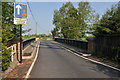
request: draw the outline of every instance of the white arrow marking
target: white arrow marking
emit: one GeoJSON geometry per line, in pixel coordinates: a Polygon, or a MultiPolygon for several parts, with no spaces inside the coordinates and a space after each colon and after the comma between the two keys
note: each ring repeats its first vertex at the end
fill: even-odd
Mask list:
{"type": "Polygon", "coordinates": [[[17,14],[20,15],[20,9],[21,9],[23,8],[19,5],[16,6],[17,10],[17,14]]]}

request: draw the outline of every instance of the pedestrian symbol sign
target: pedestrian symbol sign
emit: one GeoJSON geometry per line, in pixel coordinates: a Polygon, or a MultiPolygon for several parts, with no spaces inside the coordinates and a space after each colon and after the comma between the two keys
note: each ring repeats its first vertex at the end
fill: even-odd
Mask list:
{"type": "Polygon", "coordinates": [[[14,3],[14,24],[25,24],[23,25],[27,24],[27,5],[26,4],[18,3],[14,3]]]}

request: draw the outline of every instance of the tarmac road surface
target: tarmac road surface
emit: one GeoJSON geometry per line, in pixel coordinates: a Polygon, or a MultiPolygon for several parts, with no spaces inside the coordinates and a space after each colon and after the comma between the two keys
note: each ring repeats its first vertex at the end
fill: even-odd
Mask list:
{"type": "Polygon", "coordinates": [[[41,41],[39,51],[38,57],[32,70],[30,74],[30,78],[112,78],[110,77],[114,78],[117,77],[117,78],[119,77],[120,79],[120,72],[112,69],[108,67],[98,64],[95,63],[84,59],[75,55],[74,54],[69,52],[70,51],[65,50],[58,44],[52,41],[42,40],[41,41]]]}

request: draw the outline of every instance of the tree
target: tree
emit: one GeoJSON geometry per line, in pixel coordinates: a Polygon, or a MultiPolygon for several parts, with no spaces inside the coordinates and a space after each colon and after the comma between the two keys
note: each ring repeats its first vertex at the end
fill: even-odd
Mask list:
{"type": "Polygon", "coordinates": [[[22,33],[30,32],[32,29],[28,29],[26,30],[22,30],[22,33]]]}
{"type": "Polygon", "coordinates": [[[7,3],[5,2],[3,3],[2,4],[2,71],[5,71],[9,66],[10,62],[10,58],[11,50],[6,47],[8,46],[6,46],[9,40],[13,39],[14,35],[15,34],[11,33],[12,29],[11,29],[13,26],[13,18],[12,13],[13,15],[12,11],[13,12],[12,4],[11,3],[7,3]]]}
{"type": "Polygon", "coordinates": [[[64,38],[74,38],[72,39],[78,38],[76,37],[80,34],[78,34],[79,32],[79,28],[77,22],[77,9],[73,7],[75,6],[71,5],[73,4],[69,2],[67,3],[62,5],[62,7],[58,10],[60,11],[56,10],[54,12],[54,17],[53,24],[57,27],[53,29],[55,30],[52,31],[52,33],[56,33],[64,36],[64,38]]]}
{"type": "Polygon", "coordinates": [[[61,28],[61,33],[63,34],[64,38],[67,38],[78,39],[79,35],[79,28],[77,22],[78,22],[77,19],[77,9],[73,7],[75,6],[71,5],[73,4],[69,2],[64,5],[63,3],[63,5],[60,9],[60,11],[59,9],[61,16],[62,14],[61,28]]]}
{"type": "Polygon", "coordinates": [[[56,37],[61,36],[59,34],[61,33],[59,32],[61,28],[61,18],[62,18],[59,11],[57,9],[56,11],[55,9],[54,14],[53,24],[56,26],[51,32],[53,36],[53,39],[56,35],[56,37]]]}
{"type": "Polygon", "coordinates": [[[81,2],[77,5],[79,6],[78,9],[78,17],[80,30],[81,38],[83,38],[87,35],[85,34],[91,34],[89,33],[93,30],[94,26],[93,25],[97,15],[96,16],[94,9],[93,11],[89,3],[90,2],[81,2]]]}
{"type": "Polygon", "coordinates": [[[98,14],[96,14],[93,19],[93,23],[92,24],[90,28],[89,26],[89,30],[91,30],[87,32],[90,34],[92,34],[93,37],[94,35],[94,33],[96,29],[101,25],[99,25],[100,23],[100,15],[98,14]]]}
{"type": "Polygon", "coordinates": [[[1,2],[2,8],[2,30],[1,28],[2,32],[2,70],[5,71],[9,66],[10,62],[10,58],[11,50],[7,48],[7,45],[9,41],[15,39],[17,37],[19,37],[20,27],[19,25],[15,25],[13,22],[14,18],[13,13],[14,10],[13,3],[9,2],[3,2],[2,4],[1,2]]]}
{"type": "Polygon", "coordinates": [[[78,6],[80,7],[77,9],[73,6],[71,2],[67,2],[67,3],[62,5],[62,6],[59,10],[55,10],[54,13],[53,23],[56,27],[55,28],[52,32],[57,33],[54,31],[59,31],[63,36],[65,38],[77,39],[78,40],[84,38],[85,36],[86,31],[89,29],[90,21],[93,22],[92,19],[93,18],[94,18],[93,14],[94,12],[91,8],[89,4],[89,2],[80,2],[78,6]]]}
{"type": "Polygon", "coordinates": [[[98,27],[96,28],[95,33],[94,35],[98,36],[99,35],[103,35],[110,34],[108,35],[113,34],[119,34],[120,32],[120,9],[119,5],[115,5],[110,8],[112,9],[107,10],[105,14],[103,15],[101,19],[98,27]]]}
{"type": "Polygon", "coordinates": [[[55,37],[59,37],[59,33],[60,35],[59,30],[56,26],[51,32],[53,36],[53,39],[55,37]]]}

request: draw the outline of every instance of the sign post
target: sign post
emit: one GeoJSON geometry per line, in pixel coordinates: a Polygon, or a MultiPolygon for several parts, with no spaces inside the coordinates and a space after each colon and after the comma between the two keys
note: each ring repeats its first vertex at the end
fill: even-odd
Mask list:
{"type": "Polygon", "coordinates": [[[26,25],[27,23],[27,5],[26,4],[18,3],[14,3],[14,24],[16,24],[20,25],[20,61],[18,62],[22,63],[22,25],[26,25]]]}
{"type": "Polygon", "coordinates": [[[18,62],[22,63],[22,43],[23,45],[22,40],[22,25],[20,25],[20,61],[18,62]]]}

